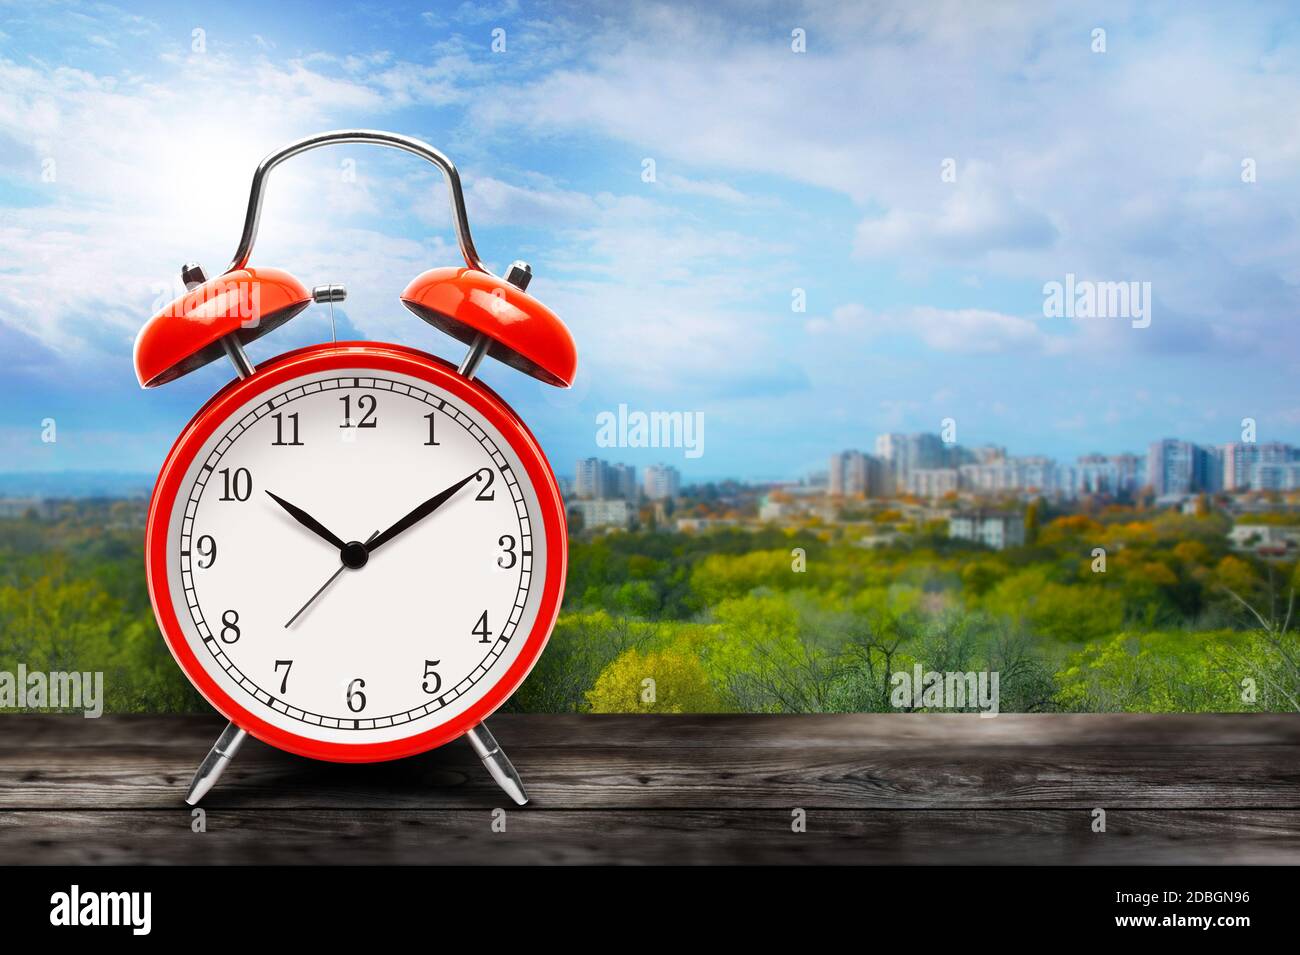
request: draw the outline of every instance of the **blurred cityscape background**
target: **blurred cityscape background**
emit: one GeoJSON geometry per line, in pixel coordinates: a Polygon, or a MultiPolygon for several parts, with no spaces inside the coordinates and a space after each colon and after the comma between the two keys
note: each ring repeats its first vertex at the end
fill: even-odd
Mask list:
{"type": "MultiPolygon", "coordinates": [[[[1237,442],[1207,447],[1172,438],[1152,442],[1145,453],[1087,454],[1066,465],[1043,455],[1014,456],[995,444],[967,448],[931,433],[877,435],[873,452],[847,450],[830,455],[827,467],[798,481],[750,484],[735,480],[720,483],[727,493],[710,492],[707,506],[697,490],[685,495],[694,503],[683,509],[680,471],[670,464],[637,467],[593,457],[578,461],[572,478],[559,479],[571,513],[579,528],[671,527],[680,530],[776,523],[788,526],[813,518],[831,525],[854,513],[894,510],[932,520],[947,520],[950,536],[984,542],[999,549],[1025,543],[1024,505],[1039,498],[1063,509],[1097,501],[1195,512],[1209,506],[1208,500],[1235,519],[1232,540],[1270,545],[1295,546],[1281,527],[1269,533],[1249,521],[1252,513],[1274,523],[1288,514],[1300,488],[1300,448],[1282,442],[1237,442]]],[[[887,535],[871,535],[871,545],[895,539],[887,535]]]]}
{"type": "MultiPolygon", "coordinates": [[[[1166,438],[1140,454],[1086,455],[1066,465],[1042,456],[1010,456],[1002,447],[965,448],[935,433],[879,434],[871,453],[849,449],[829,456],[826,469],[786,482],[723,481],[686,484],[673,464],[637,466],[589,456],[560,478],[572,533],[568,590],[552,645],[511,706],[536,712],[898,711],[894,679],[919,664],[929,672],[998,672],[1001,711],[1254,711],[1300,709],[1300,681],[1291,619],[1300,550],[1300,460],[1290,444],[1242,442],[1208,447],[1166,438]]],[[[150,479],[118,474],[5,475],[0,484],[0,669],[104,669],[110,710],[189,710],[204,706],[173,666],[156,631],[144,586],[141,545],[150,479]]],[[[901,709],[933,710],[917,699],[901,709]]]]}
{"type": "MultiPolygon", "coordinates": [[[[104,670],[110,711],[203,708],[167,654],[148,605],[141,550],[145,507],[157,467],[186,420],[230,378],[222,362],[142,394],[131,370],[132,341],[143,322],[178,292],[181,262],[202,261],[213,274],[234,250],[253,168],[272,149],[327,128],[389,128],[432,142],[458,163],[476,244],[496,272],[518,256],[533,264],[532,292],[569,323],[581,354],[575,387],[561,392],[488,360],[481,375],[526,421],[562,478],[572,532],[567,593],[551,646],[511,706],[534,711],[803,712],[927,709],[891,698],[893,677],[913,670],[1000,673],[1001,711],[1300,710],[1300,652],[1291,617],[1300,524],[1300,335],[1300,150],[1291,117],[1300,94],[1300,19],[1291,5],[835,2],[612,3],[527,0],[192,5],[145,0],[135,4],[7,4],[0,40],[0,669],[104,670]],[[616,407],[707,424],[708,441],[636,444],[596,427],[616,407]]],[[[464,348],[408,314],[395,296],[420,271],[460,262],[440,174],[409,156],[352,146],[303,156],[275,172],[253,262],[349,289],[336,315],[317,305],[249,347],[253,362],[330,338],[397,342],[458,362],[464,348]]]]}

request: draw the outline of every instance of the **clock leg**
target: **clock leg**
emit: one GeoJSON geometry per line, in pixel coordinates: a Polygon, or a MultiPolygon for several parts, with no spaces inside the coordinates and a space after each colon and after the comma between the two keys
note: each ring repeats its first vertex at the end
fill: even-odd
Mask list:
{"type": "Polygon", "coordinates": [[[197,804],[215,784],[239,749],[247,735],[246,731],[238,727],[233,723],[229,723],[197,770],[186,797],[186,802],[192,806],[197,804]]]}
{"type": "Polygon", "coordinates": [[[529,798],[518,773],[487,727],[486,723],[480,723],[466,732],[467,738],[492,777],[511,799],[520,806],[527,804],[529,798]]]}

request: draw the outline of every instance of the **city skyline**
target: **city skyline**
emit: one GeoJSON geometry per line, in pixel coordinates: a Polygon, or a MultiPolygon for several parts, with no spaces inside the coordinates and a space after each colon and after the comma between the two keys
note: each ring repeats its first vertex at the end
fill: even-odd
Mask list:
{"type": "MultiPolygon", "coordinates": [[[[685,472],[682,467],[659,460],[648,463],[633,463],[610,460],[599,455],[589,455],[580,459],[573,471],[555,468],[556,478],[563,482],[578,483],[581,464],[586,461],[599,461],[632,471],[663,467],[676,472],[681,488],[710,483],[731,482],[754,485],[808,482],[819,477],[829,477],[826,461],[828,457],[861,450],[843,446],[840,451],[830,451],[820,462],[799,472],[778,476],[765,476],[738,473],[697,476],[685,472]]],[[[62,476],[75,484],[95,483],[97,477],[116,483],[152,482],[153,472],[105,468],[93,469],[73,468],[56,471],[0,469],[0,497],[4,496],[5,485],[27,488],[34,487],[33,480],[45,475],[57,479],[62,476]]],[[[1176,437],[1165,437],[1150,441],[1145,449],[1108,451],[1097,448],[1075,455],[1073,460],[1077,463],[1091,457],[1110,459],[1132,456],[1146,464],[1153,446],[1163,441],[1219,450],[1234,446],[1264,449],[1283,447],[1300,455],[1300,442],[1294,444],[1286,441],[1224,442],[1217,444],[1205,444],[1176,437]]],[[[954,441],[949,447],[976,453],[991,450],[1003,452],[1008,460],[1044,459],[1059,464],[1063,463],[1052,455],[1013,452],[1009,446],[985,442],[973,445],[954,441]]],[[[929,436],[943,444],[937,432],[889,432],[876,436],[896,435],[902,437],[929,436]]],[[[1234,489],[1225,472],[1225,491],[1234,489]]]]}
{"type": "MultiPolygon", "coordinates": [[[[1202,445],[1177,438],[1162,438],[1151,441],[1144,450],[1109,452],[1094,450],[1076,456],[1073,461],[1059,461],[1049,455],[1012,453],[1006,446],[989,444],[969,445],[946,441],[936,432],[888,433],[876,435],[874,454],[851,448],[829,453],[830,466],[790,478],[769,480],[732,475],[718,479],[753,485],[824,481],[830,495],[842,494],[847,483],[869,486],[884,475],[870,473],[870,464],[892,463],[894,452],[886,449],[912,439],[952,458],[949,463],[905,464],[901,472],[964,471],[1012,465],[1085,472],[1076,478],[1090,490],[1134,492],[1150,485],[1157,494],[1253,490],[1300,490],[1300,447],[1286,442],[1235,441],[1214,445],[1202,445]],[[1174,477],[1152,478],[1152,462],[1157,454],[1188,461],[1173,468],[1174,477]],[[1093,482],[1108,469],[1118,469],[1122,483],[1117,487],[1095,487],[1093,482]],[[1259,468],[1285,470],[1284,486],[1259,479],[1259,468]],[[1180,480],[1186,484],[1185,489],[1170,488],[1180,480]]],[[[582,491],[584,466],[594,474],[606,469],[618,479],[640,489],[636,465],[593,456],[578,461],[574,475],[557,474],[562,481],[572,481],[575,496],[602,496],[597,492],[582,491]]],[[[678,468],[660,463],[644,467],[644,471],[667,469],[679,483],[682,476],[678,468]]],[[[587,487],[602,487],[609,478],[586,477],[587,487]]],[[[620,489],[604,496],[629,496],[620,489]]],[[[892,487],[893,493],[908,488],[892,487]]]]}
{"type": "Polygon", "coordinates": [[[1172,437],[1152,440],[1145,450],[1110,453],[1091,451],[1064,462],[1043,454],[1011,454],[1005,446],[987,444],[967,446],[932,432],[906,433],[877,434],[873,454],[852,448],[830,454],[825,474],[827,491],[832,495],[886,496],[903,492],[929,498],[959,491],[990,493],[1033,490],[1072,497],[1095,492],[1127,497],[1149,487],[1157,497],[1206,492],[1259,490],[1300,491],[1300,448],[1289,443],[1243,440],[1208,446],[1172,437]]]}

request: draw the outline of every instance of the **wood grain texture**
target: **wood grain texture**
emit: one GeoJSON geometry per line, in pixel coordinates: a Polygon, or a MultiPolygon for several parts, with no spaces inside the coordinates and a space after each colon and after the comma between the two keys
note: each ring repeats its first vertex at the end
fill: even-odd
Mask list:
{"type": "Polygon", "coordinates": [[[339,865],[378,864],[769,864],[773,863],[965,865],[984,864],[1158,865],[1194,862],[1218,864],[1289,864],[1300,858],[1300,812],[1256,810],[1116,811],[1108,814],[1106,833],[1093,833],[1090,814],[1081,810],[827,810],[808,813],[806,833],[792,832],[790,813],[774,810],[505,810],[506,832],[494,832],[492,810],[209,810],[206,832],[192,833],[189,809],[0,812],[0,842],[6,863],[69,864],[264,864],[339,865]]]}
{"type": "Polygon", "coordinates": [[[493,730],[529,785],[532,805],[508,810],[506,834],[491,832],[491,811],[508,805],[463,740],[411,760],[369,765],[322,764],[287,755],[251,739],[206,801],[209,832],[194,835],[182,796],[194,769],[224,723],[211,717],[0,716],[0,863],[267,862],[291,863],[553,862],[557,863],[776,862],[965,864],[983,862],[1049,862],[1091,864],[1300,863],[1300,718],[1282,715],[1014,715],[652,716],[502,716],[492,719],[493,730]],[[789,831],[794,808],[808,812],[808,833],[789,831]],[[1107,810],[1107,833],[1091,832],[1092,808],[1107,810]]]}

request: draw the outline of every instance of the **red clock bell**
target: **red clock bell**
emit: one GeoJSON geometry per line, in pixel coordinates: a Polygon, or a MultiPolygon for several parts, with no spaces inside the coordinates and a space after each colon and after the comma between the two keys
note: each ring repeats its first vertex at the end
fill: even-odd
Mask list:
{"type": "Polygon", "coordinates": [[[482,266],[472,241],[459,176],[443,153],[416,139],[381,131],[335,131],[300,140],[268,156],[256,169],[240,244],[226,273],[209,280],[197,264],[182,270],[188,292],[144,324],[133,354],[140,385],[153,388],[224,356],[238,375],[207,402],[186,426],[163,463],[152,498],[146,532],[146,565],[152,605],[168,647],[186,676],[229,724],[201,765],[186,797],[194,805],[213,786],[248,734],[290,752],[324,760],[362,762],[408,757],[466,735],[493,777],[519,805],[527,801],[523,782],[483,722],[518,688],[548,641],[562,599],[567,549],[565,514],[555,477],[538,443],[516,412],[474,376],[487,356],[555,386],[571,386],[577,365],[574,341],[559,317],[526,292],[532,270],[517,261],[499,278],[482,266]],[[319,146],[360,142],[397,148],[425,158],[445,173],[464,267],[435,268],[414,278],[400,298],[419,318],[470,346],[459,368],[423,351],[394,344],[331,341],[286,353],[254,367],[243,348],[316,302],[343,301],[342,286],[307,287],[286,271],[249,265],[268,175],[281,161],[319,146]]]}

